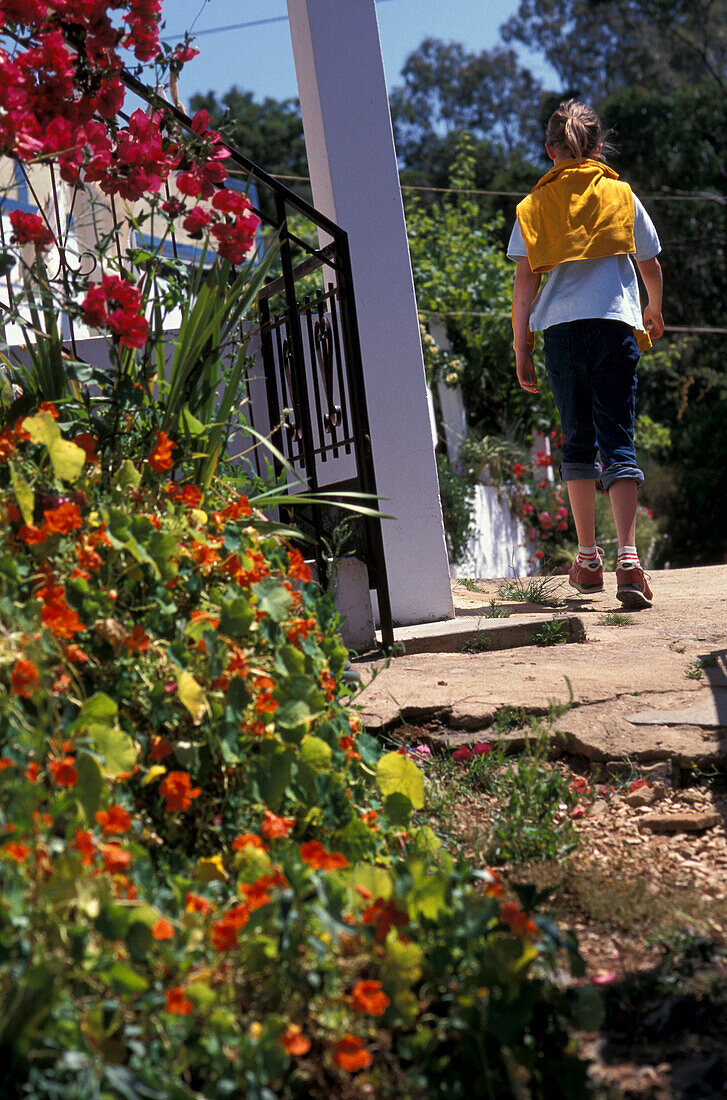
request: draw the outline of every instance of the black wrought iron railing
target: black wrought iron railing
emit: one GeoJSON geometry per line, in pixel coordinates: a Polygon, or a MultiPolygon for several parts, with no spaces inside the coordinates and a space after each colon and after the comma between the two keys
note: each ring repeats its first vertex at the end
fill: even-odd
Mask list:
{"type": "MultiPolygon", "coordinates": [[[[347,514],[334,503],[346,493],[366,494],[368,506],[376,506],[377,493],[347,233],[315,208],[236,149],[226,145],[232,187],[240,178],[268,235],[278,239],[279,270],[258,296],[259,315],[246,334],[262,370],[249,372],[241,399],[257,432],[268,436],[299,479],[290,494],[306,490],[312,503],[290,505],[291,518],[312,541],[319,579],[325,582],[330,555],[325,550],[335,528],[347,514]]],[[[51,181],[44,196],[36,192],[30,174],[20,165],[16,204],[42,210],[57,243],[58,280],[67,280],[72,266],[96,263],[95,243],[78,232],[71,248],[69,234],[80,187],[61,185],[51,164],[47,166],[51,181]]],[[[380,518],[366,515],[356,522],[355,553],[367,566],[370,588],[376,591],[383,645],[393,644],[393,629],[380,518]]],[[[126,71],[121,76],[130,92],[166,116],[173,115],[178,125],[195,140],[190,117],[126,71]]],[[[65,334],[75,360],[80,357],[72,318],[65,320],[65,334]]],[[[190,246],[172,233],[168,244],[175,256],[183,259],[190,246]]],[[[112,196],[108,215],[112,229],[117,220],[112,196]]],[[[6,289],[12,305],[13,285],[6,275],[6,289]]],[[[117,232],[116,247],[121,262],[123,244],[117,232]]],[[[284,471],[283,462],[273,461],[278,475],[284,471]]],[[[0,217],[0,244],[6,245],[0,217]]]]}

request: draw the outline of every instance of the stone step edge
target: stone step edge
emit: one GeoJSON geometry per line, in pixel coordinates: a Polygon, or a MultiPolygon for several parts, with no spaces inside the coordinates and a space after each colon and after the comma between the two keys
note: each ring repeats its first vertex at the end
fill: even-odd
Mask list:
{"type": "MultiPolygon", "coordinates": [[[[404,627],[394,627],[394,656],[441,652],[461,652],[466,645],[482,645],[476,652],[490,652],[536,645],[535,636],[554,622],[566,623],[566,644],[586,641],[586,632],[584,623],[580,616],[570,615],[556,615],[530,617],[513,622],[499,619],[476,619],[472,616],[450,620],[404,627]]],[[[381,634],[377,631],[377,641],[381,644],[381,634]]]]}

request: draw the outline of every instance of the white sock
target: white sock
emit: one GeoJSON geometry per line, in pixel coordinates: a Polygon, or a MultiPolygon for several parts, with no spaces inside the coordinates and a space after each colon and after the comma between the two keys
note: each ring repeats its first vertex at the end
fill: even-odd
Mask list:
{"type": "Polygon", "coordinates": [[[597,545],[595,543],[591,546],[581,546],[579,543],[578,552],[578,557],[577,559],[579,564],[588,566],[590,568],[595,569],[599,567],[601,563],[597,545]]]}
{"type": "Polygon", "coordinates": [[[640,565],[640,562],[636,546],[620,546],[618,550],[617,568],[630,569],[640,565]]]}

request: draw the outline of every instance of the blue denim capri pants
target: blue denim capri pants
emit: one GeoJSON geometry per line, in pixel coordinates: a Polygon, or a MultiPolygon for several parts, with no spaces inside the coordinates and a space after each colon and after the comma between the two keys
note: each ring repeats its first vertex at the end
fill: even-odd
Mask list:
{"type": "Polygon", "coordinates": [[[618,320],[582,319],[551,326],[544,331],[546,369],[560,417],[564,439],[560,471],[562,480],[595,479],[605,492],[618,479],[634,480],[641,486],[645,475],[637,464],[634,441],[635,400],[637,384],[637,367],[640,354],[631,326],[618,320]]]}

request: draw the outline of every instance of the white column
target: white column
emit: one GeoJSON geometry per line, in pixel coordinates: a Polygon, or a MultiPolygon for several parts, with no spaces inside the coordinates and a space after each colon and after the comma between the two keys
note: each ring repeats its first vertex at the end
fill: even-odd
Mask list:
{"type": "Polygon", "coordinates": [[[450,618],[454,612],[427,402],[427,395],[412,276],[374,0],[287,0],[314,202],[316,207],[346,230],[349,236],[376,478],[383,510],[396,518],[383,521],[383,534],[394,621],[406,624],[450,618]]]}

